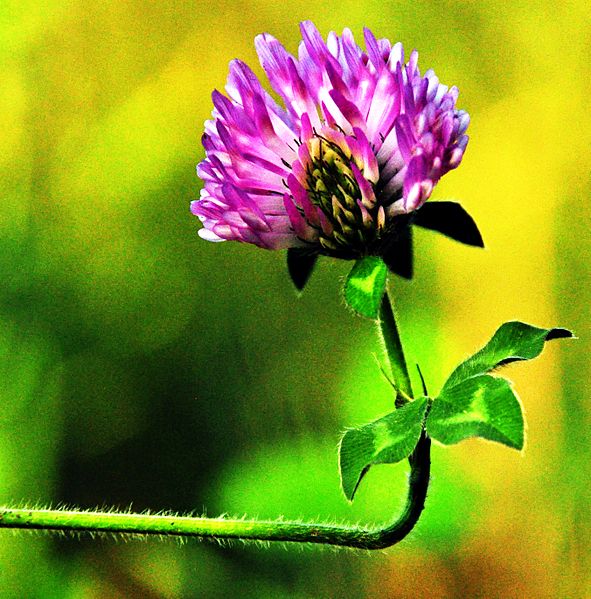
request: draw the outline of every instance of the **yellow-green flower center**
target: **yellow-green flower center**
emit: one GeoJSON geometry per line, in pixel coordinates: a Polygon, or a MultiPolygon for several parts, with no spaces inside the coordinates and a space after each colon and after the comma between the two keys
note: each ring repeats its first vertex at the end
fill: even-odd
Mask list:
{"type": "Polygon", "coordinates": [[[360,173],[363,174],[363,163],[354,157],[346,144],[340,145],[317,134],[308,143],[310,161],[306,168],[308,194],[311,202],[320,208],[326,216],[332,228],[331,235],[321,234],[319,242],[328,251],[350,251],[364,254],[371,243],[375,241],[383,227],[383,220],[378,213],[378,206],[361,206],[362,193],[353,171],[352,164],[356,165],[360,173]]]}

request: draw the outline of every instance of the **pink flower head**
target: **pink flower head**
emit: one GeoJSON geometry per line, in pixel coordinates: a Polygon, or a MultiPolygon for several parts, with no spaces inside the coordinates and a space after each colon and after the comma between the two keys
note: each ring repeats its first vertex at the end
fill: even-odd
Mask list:
{"type": "Polygon", "coordinates": [[[396,227],[397,218],[417,210],[426,202],[440,177],[460,164],[467,144],[468,113],[456,109],[457,88],[442,85],[431,69],[421,76],[417,64],[418,54],[414,50],[406,63],[402,46],[376,37],[365,28],[365,50],[360,49],[348,28],[339,36],[331,32],[325,42],[312,22],[301,23],[302,39],[297,58],[288,53],[282,45],[268,33],[257,36],[255,44],[263,68],[282,104],[275,101],[247,65],[237,59],[231,62],[226,95],[213,91],[214,117],[206,122],[203,143],[207,155],[196,170],[205,183],[199,200],[193,202],[190,210],[202,220],[201,237],[210,241],[237,240],[270,249],[306,248],[319,253],[349,258],[378,253],[396,227]]]}

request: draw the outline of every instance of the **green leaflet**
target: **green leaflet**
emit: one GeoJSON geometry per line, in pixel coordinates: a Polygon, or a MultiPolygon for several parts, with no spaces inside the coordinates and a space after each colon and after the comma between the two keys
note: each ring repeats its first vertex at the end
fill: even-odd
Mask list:
{"type": "Polygon", "coordinates": [[[464,380],[475,375],[484,374],[494,369],[514,361],[534,359],[542,352],[545,342],[553,339],[573,337],[573,333],[567,329],[559,328],[543,329],[517,321],[512,321],[504,324],[499,328],[491,339],[482,349],[462,363],[454,370],[444,385],[442,392],[450,388],[464,380]]]}
{"type": "Polygon", "coordinates": [[[419,439],[422,430],[424,417],[427,409],[428,399],[424,397],[408,403],[389,414],[371,423],[347,431],[341,439],[339,455],[341,482],[344,493],[348,500],[352,501],[359,484],[370,467],[375,464],[399,462],[412,453],[419,439]]]}
{"type": "Polygon", "coordinates": [[[427,433],[434,439],[446,445],[453,444],[471,437],[480,437],[501,443],[516,449],[522,449],[524,442],[524,421],[521,406],[507,379],[486,375],[480,375],[467,379],[444,392],[434,401],[426,423],[427,433]]]}
{"type": "Polygon", "coordinates": [[[378,317],[379,308],[385,289],[388,269],[380,257],[367,256],[356,261],[345,282],[344,291],[345,300],[352,309],[363,316],[374,319],[378,317]]]}
{"type": "Polygon", "coordinates": [[[522,322],[512,321],[502,325],[484,347],[457,367],[449,377],[439,395],[434,401],[426,423],[428,435],[444,444],[452,444],[471,437],[481,437],[521,450],[524,444],[524,420],[521,405],[510,384],[506,379],[494,377],[486,374],[513,361],[534,359],[542,352],[545,342],[553,339],[573,337],[572,332],[562,328],[542,329],[522,322]]]}

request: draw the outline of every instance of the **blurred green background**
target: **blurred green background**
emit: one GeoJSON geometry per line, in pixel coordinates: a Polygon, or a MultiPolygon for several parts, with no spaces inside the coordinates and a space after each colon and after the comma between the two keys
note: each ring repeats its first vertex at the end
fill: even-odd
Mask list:
{"type": "Polygon", "coordinates": [[[379,350],[371,323],[349,314],[339,296],[340,283],[350,264],[323,260],[304,295],[297,300],[284,268],[285,255],[232,243],[213,245],[200,240],[188,204],[200,192],[193,166],[203,157],[199,136],[211,110],[210,91],[224,86],[229,60],[237,56],[256,66],[253,36],[268,30],[295,52],[300,19],[312,18],[324,34],[350,26],[358,37],[366,24],[378,35],[419,49],[421,70],[433,67],[443,82],[460,87],[460,106],[472,114],[471,139],[462,167],[444,178],[432,197],[460,199],[480,225],[488,250],[479,252],[425,232],[418,234],[416,280],[392,282],[405,341],[434,391],[458,361],[483,344],[501,322],[516,318],[539,325],[572,327],[581,339],[551,344],[539,360],[507,371],[523,399],[530,431],[525,455],[479,440],[433,451],[433,481],[424,518],[408,540],[387,551],[374,554],[293,547],[221,547],[203,543],[90,541],[0,531],[0,598],[385,597],[590,597],[588,392],[591,213],[589,198],[591,8],[588,2],[455,2],[347,0],[310,5],[300,0],[238,2],[3,0],[0,6],[0,282],[0,503],[160,509],[369,522],[388,520],[404,500],[405,466],[377,467],[367,477],[353,506],[347,505],[338,487],[336,445],[342,429],[379,417],[391,409],[392,398],[374,357],[379,350]]]}

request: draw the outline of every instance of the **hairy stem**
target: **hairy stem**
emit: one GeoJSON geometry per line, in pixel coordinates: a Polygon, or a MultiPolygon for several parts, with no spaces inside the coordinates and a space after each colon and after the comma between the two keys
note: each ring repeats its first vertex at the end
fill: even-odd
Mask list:
{"type": "Polygon", "coordinates": [[[53,531],[99,533],[120,533],[180,537],[195,537],[203,539],[230,539],[310,543],[343,546],[366,549],[383,549],[400,541],[410,532],[416,523],[424,506],[429,479],[429,456],[430,440],[423,436],[413,455],[406,506],[398,519],[390,525],[383,528],[370,528],[299,522],[192,517],[109,512],[60,510],[0,508],[0,528],[37,529],[53,531]]]}
{"type": "MultiPolygon", "coordinates": [[[[274,541],[321,544],[367,549],[383,549],[400,541],[410,532],[417,522],[424,507],[430,476],[430,439],[423,433],[418,444],[409,458],[410,468],[409,485],[406,503],[402,513],[392,523],[381,528],[370,528],[354,526],[342,526],[313,522],[307,523],[278,520],[253,520],[91,511],[35,509],[0,507],[0,528],[44,530],[49,531],[150,535],[172,537],[191,537],[214,540],[235,539],[257,541],[274,541]]],[[[412,395],[408,373],[394,316],[389,300],[385,297],[382,305],[380,325],[386,348],[397,383],[406,395],[412,395]]]]}
{"type": "Polygon", "coordinates": [[[413,396],[412,387],[398,329],[395,318],[392,306],[387,293],[385,293],[382,300],[379,316],[379,332],[383,341],[390,365],[395,384],[405,399],[413,396]]]}

